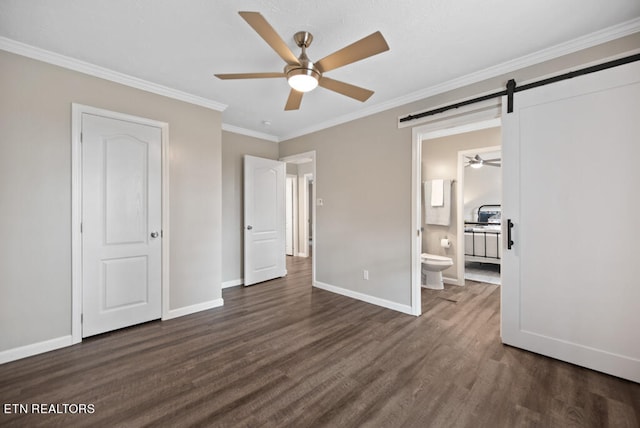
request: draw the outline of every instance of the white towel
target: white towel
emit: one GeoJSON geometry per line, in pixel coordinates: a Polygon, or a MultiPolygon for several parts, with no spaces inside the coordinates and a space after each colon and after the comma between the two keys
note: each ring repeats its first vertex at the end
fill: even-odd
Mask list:
{"type": "Polygon", "coordinates": [[[435,179],[431,181],[431,196],[430,201],[432,207],[442,207],[444,204],[444,179],[435,179]]]}
{"type": "MultiPolygon", "coordinates": [[[[452,181],[447,179],[443,180],[443,206],[432,206],[431,203],[425,203],[425,223],[429,225],[437,225],[450,226],[451,209],[451,187],[452,181]]],[[[424,191],[425,201],[432,201],[432,181],[424,181],[424,191]]]]}

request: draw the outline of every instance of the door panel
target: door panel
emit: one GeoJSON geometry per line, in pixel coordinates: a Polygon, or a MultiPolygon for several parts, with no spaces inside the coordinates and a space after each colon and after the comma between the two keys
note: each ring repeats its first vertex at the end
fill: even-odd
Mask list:
{"type": "Polygon", "coordinates": [[[503,112],[503,163],[504,185],[503,218],[513,220],[514,249],[503,251],[502,322],[502,338],[505,343],[638,382],[640,378],[640,341],[635,339],[640,328],[640,317],[637,307],[640,297],[640,265],[636,261],[640,231],[637,227],[637,215],[640,210],[640,194],[636,189],[640,179],[639,159],[640,111],[640,64],[634,63],[516,94],[514,113],[503,112]]]}
{"type": "Polygon", "coordinates": [[[123,244],[140,243],[146,241],[147,206],[146,206],[148,182],[147,161],[147,144],[127,136],[115,136],[104,140],[104,148],[105,218],[106,244],[123,244]]]}
{"type": "Polygon", "coordinates": [[[83,229],[82,236],[83,258],[83,338],[92,335],[160,318],[161,310],[161,128],[88,114],[82,114],[82,171],[83,229]]]}
{"type": "Polygon", "coordinates": [[[244,168],[245,245],[244,250],[244,282],[245,286],[286,275],[285,256],[285,164],[282,162],[245,155],[244,168]]]}
{"type": "Polygon", "coordinates": [[[104,312],[116,309],[121,309],[125,307],[148,303],[148,258],[144,256],[137,257],[103,260],[101,268],[102,275],[100,283],[100,292],[102,296],[100,312],[104,312]],[[132,284],[142,286],[129,286],[132,284]]]}

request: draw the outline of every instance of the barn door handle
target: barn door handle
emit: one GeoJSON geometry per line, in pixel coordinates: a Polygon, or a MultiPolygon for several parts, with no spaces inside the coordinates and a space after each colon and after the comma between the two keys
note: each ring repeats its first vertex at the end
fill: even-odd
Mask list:
{"type": "Polygon", "coordinates": [[[513,221],[512,223],[511,219],[507,219],[507,249],[512,249],[513,244],[514,246],[514,242],[512,239],[512,229],[514,226],[513,221]]]}

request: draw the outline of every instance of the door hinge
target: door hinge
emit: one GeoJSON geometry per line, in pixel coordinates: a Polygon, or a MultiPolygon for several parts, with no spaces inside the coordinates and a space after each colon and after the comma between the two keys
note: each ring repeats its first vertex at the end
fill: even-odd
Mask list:
{"type": "Polygon", "coordinates": [[[80,233],[83,233],[83,224],[81,221],[80,226],[80,233]]]}
{"type": "Polygon", "coordinates": [[[81,323],[83,323],[83,314],[81,314],[81,323]]]}
{"type": "Polygon", "coordinates": [[[81,131],[80,136],[80,141],[82,144],[83,140],[83,134],[81,131]]]}

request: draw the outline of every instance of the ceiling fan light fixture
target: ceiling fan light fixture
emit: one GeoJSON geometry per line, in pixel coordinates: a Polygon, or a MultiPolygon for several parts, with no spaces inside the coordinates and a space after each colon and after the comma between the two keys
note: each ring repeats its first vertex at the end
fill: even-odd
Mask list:
{"type": "Polygon", "coordinates": [[[308,68],[295,68],[287,71],[287,81],[291,88],[299,92],[308,92],[314,89],[318,86],[319,80],[319,73],[312,69],[308,68]]]}
{"type": "Polygon", "coordinates": [[[483,162],[481,161],[477,162],[474,162],[470,163],[470,166],[475,169],[478,169],[482,167],[483,166],[483,162]]]}

